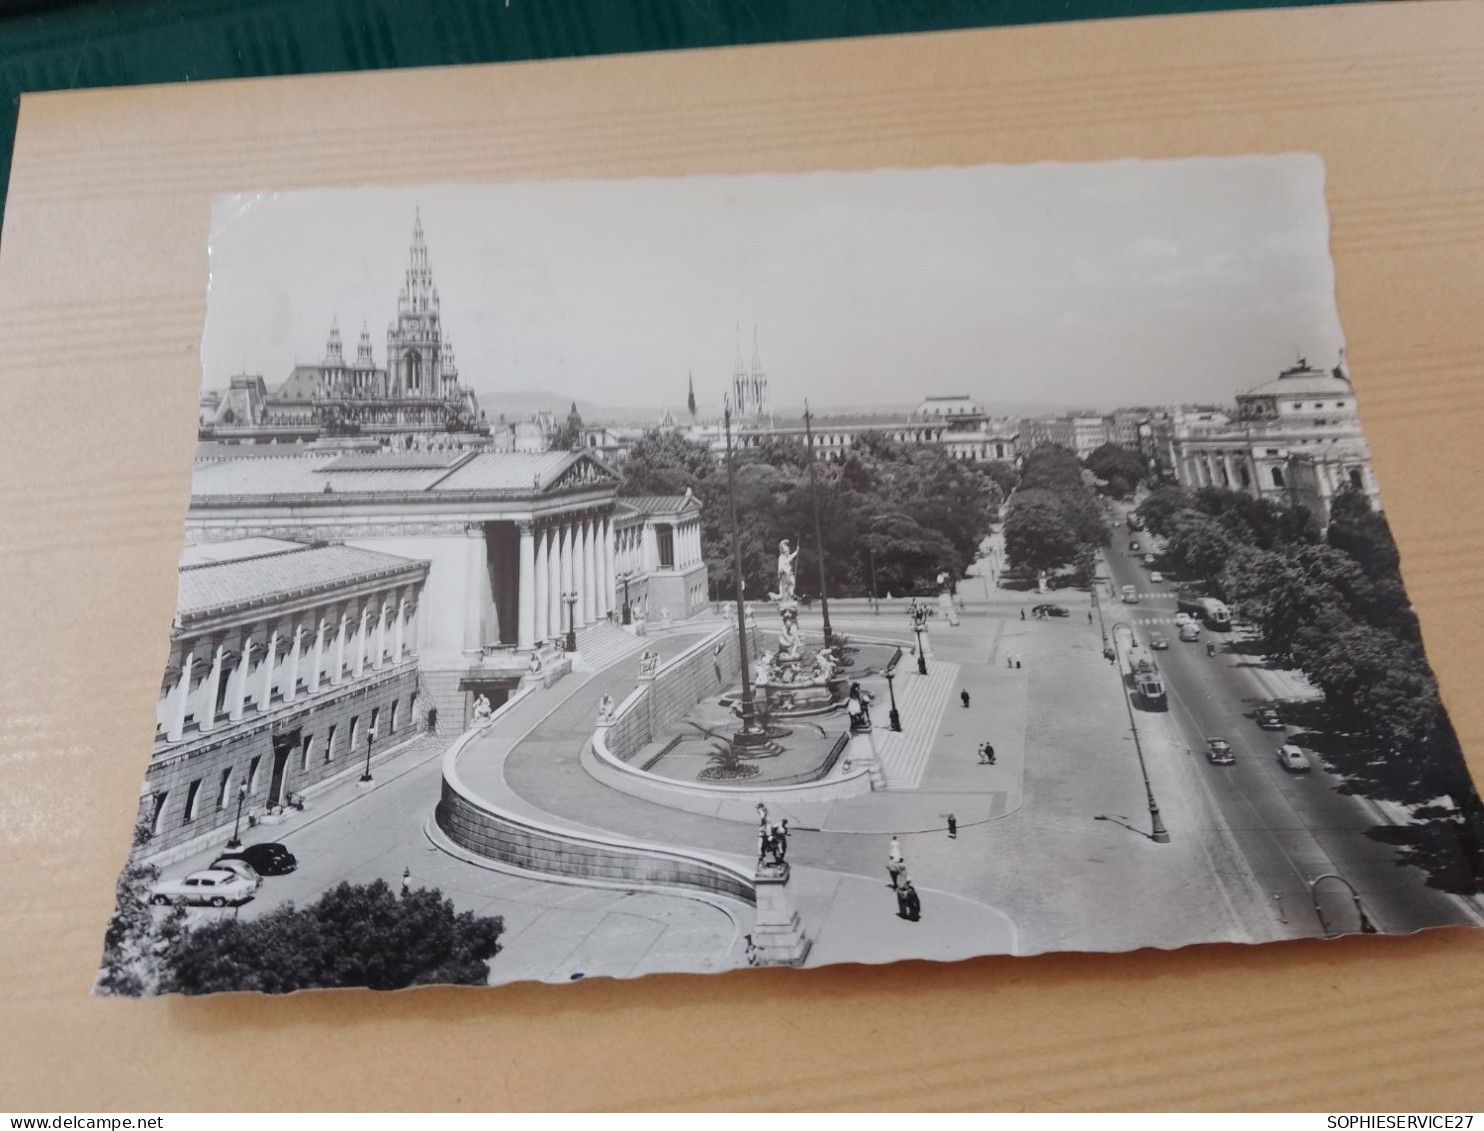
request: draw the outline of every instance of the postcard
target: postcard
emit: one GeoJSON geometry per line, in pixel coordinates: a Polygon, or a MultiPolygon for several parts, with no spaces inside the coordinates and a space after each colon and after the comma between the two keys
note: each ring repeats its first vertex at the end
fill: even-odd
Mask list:
{"type": "Polygon", "coordinates": [[[1320,159],[1287,156],[364,189],[228,196],[214,204],[198,436],[168,665],[96,993],[131,995],[463,984],[1142,948],[1380,933],[1483,923],[1484,813],[1438,691],[1401,576],[1343,347],[1320,159]]]}

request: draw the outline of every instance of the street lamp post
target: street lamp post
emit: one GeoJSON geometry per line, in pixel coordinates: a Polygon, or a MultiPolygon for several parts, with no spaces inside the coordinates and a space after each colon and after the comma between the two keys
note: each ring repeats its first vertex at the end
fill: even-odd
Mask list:
{"type": "Polygon", "coordinates": [[[1378,933],[1378,929],[1367,915],[1357,891],[1351,883],[1343,877],[1334,873],[1325,873],[1309,881],[1312,902],[1318,919],[1326,937],[1337,937],[1341,932],[1331,930],[1322,910],[1317,894],[1318,885],[1325,880],[1336,880],[1347,888],[1354,904],[1359,920],[1361,933],[1372,934],[1378,933]]]}
{"type": "MultiPolygon", "coordinates": [[[[1149,778],[1130,698],[1124,688],[1124,698],[1144,786],[1151,820],[1151,840],[1157,843],[1169,843],[1171,838],[1163,823],[1161,815],[1154,796],[1149,778]]],[[[1120,627],[1127,630],[1132,641],[1133,629],[1125,622],[1120,621],[1111,626],[1116,650],[1117,631],[1120,627]]],[[[1116,665],[1119,669],[1120,682],[1122,682],[1122,672],[1121,665],[1116,665]]]]}
{"type": "Polygon", "coordinates": [[[241,847],[240,835],[240,823],[242,808],[249,791],[247,783],[243,782],[239,786],[237,798],[236,818],[234,822],[234,832],[226,847],[234,850],[241,847]]]}
{"type": "Polygon", "coordinates": [[[371,760],[374,741],[376,734],[374,728],[369,728],[366,735],[367,743],[367,750],[365,770],[363,774],[359,779],[362,784],[369,784],[374,780],[371,771],[371,760]]]}
{"type": "Polygon", "coordinates": [[[579,599],[579,595],[575,592],[568,592],[561,595],[561,599],[567,605],[567,622],[568,626],[565,639],[565,650],[569,653],[575,653],[577,649],[577,642],[575,620],[575,606],[579,599]]]}
{"type": "Polygon", "coordinates": [[[808,460],[810,495],[819,572],[820,596],[823,624],[823,643],[826,648],[833,647],[834,643],[828,605],[826,574],[817,492],[817,484],[812,442],[812,417],[806,397],[804,419],[806,427],[806,445],[808,460]]]}
{"type": "Polygon", "coordinates": [[[755,747],[767,742],[767,730],[757,720],[750,673],[747,646],[747,629],[744,599],[743,561],[738,530],[731,434],[731,406],[729,396],[724,407],[724,423],[728,500],[733,553],[733,565],[736,582],[736,611],[738,630],[739,662],[742,686],[741,727],[733,736],[733,745],[740,747],[755,747]]]}
{"type": "Polygon", "coordinates": [[[899,713],[894,695],[894,669],[890,668],[884,673],[888,684],[890,701],[889,722],[889,729],[894,732],[901,732],[902,728],[899,713]]]}

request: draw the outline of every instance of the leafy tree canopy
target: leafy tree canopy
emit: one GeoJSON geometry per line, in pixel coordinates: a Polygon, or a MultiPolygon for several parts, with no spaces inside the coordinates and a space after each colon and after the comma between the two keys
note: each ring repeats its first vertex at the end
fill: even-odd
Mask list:
{"type": "Polygon", "coordinates": [[[343,882],[302,910],[289,904],[253,920],[224,919],[190,932],[170,955],[174,987],[187,994],[237,990],[283,993],[318,987],[366,987],[383,991],[430,984],[484,984],[488,977],[488,961],[497,953],[504,922],[498,917],[476,917],[470,912],[459,913],[436,889],[419,889],[400,896],[380,879],[366,886],[343,882]]]}

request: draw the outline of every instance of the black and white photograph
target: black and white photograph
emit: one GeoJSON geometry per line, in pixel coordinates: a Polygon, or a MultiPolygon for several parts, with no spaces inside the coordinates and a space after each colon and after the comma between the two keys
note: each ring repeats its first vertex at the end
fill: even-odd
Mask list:
{"type": "Polygon", "coordinates": [[[160,625],[155,742],[139,752],[138,811],[94,992],[122,996],[577,981],[587,978],[1279,941],[1484,924],[1484,814],[1423,647],[1363,427],[1334,289],[1323,161],[1294,155],[255,193],[219,198],[213,209],[198,426],[173,623],[160,625]]]}

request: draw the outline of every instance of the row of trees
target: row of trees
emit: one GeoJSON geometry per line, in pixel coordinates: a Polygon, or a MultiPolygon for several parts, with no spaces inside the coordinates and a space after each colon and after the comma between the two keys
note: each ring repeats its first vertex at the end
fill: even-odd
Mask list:
{"type": "Polygon", "coordinates": [[[383,991],[433,984],[484,985],[503,930],[503,919],[458,912],[437,889],[416,889],[397,895],[383,880],[364,885],[343,882],[303,909],[288,903],[254,920],[224,918],[190,929],[184,909],[175,906],[162,916],[148,904],[150,887],[160,877],[156,867],[136,863],[126,867],[118,882],[116,908],[105,935],[105,948],[97,985],[98,993],[138,997],[171,992],[190,994],[235,991],[286,993],[302,989],[364,987],[383,991]]]}
{"type": "Polygon", "coordinates": [[[1101,506],[1089,485],[1087,471],[1072,451],[1054,444],[1036,447],[1022,460],[1018,485],[1010,501],[1004,529],[1007,560],[1012,569],[1051,572],[1073,564],[1079,585],[1091,580],[1096,548],[1107,544],[1110,534],[1101,506]]]}
{"type": "Polygon", "coordinates": [[[1328,525],[1322,529],[1307,510],[1218,488],[1189,491],[1168,485],[1155,490],[1137,509],[1149,529],[1166,539],[1165,560],[1174,569],[1237,607],[1262,633],[1265,650],[1278,661],[1302,670],[1323,693],[1331,723],[1350,738],[1347,750],[1338,753],[1342,769],[1367,793],[1416,807],[1446,797],[1449,806],[1419,812],[1458,827],[1470,865],[1467,883],[1452,884],[1476,891],[1483,871],[1484,814],[1422,648],[1417,620],[1403,590],[1397,551],[1386,521],[1359,489],[1347,488],[1333,497],[1328,525]]]}
{"type": "MultiPolygon", "coordinates": [[[[828,593],[833,596],[900,594],[931,586],[941,570],[958,579],[975,558],[1015,472],[1006,465],[965,464],[938,448],[903,445],[871,435],[834,461],[816,457],[815,470],[828,593]]],[[[735,452],[736,503],[745,592],[759,600],[775,585],[778,542],[785,538],[801,553],[795,566],[801,594],[819,592],[819,563],[816,557],[808,453],[803,443],[776,441],[735,452]]],[[[655,431],[636,442],[624,466],[623,495],[682,494],[689,488],[702,502],[703,546],[710,578],[718,593],[730,595],[735,589],[726,466],[704,445],[677,434],[655,431]]]]}

